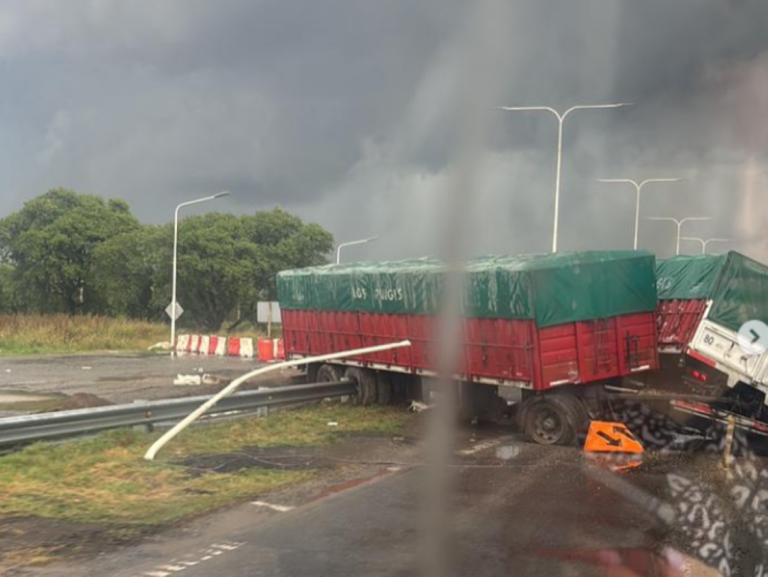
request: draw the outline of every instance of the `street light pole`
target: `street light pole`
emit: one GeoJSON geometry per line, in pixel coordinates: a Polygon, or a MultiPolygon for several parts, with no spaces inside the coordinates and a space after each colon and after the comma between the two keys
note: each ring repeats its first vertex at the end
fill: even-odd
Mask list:
{"type": "Polygon", "coordinates": [[[559,210],[562,155],[563,124],[566,117],[575,110],[584,109],[604,109],[617,108],[631,105],[631,103],[615,103],[611,104],[581,105],[572,106],[562,113],[551,107],[545,106],[535,106],[513,107],[508,106],[500,107],[500,110],[513,112],[524,111],[542,111],[551,113],[558,119],[558,134],[557,157],[555,191],[554,224],[553,228],[552,251],[553,253],[557,252],[558,242],[559,210]]]}
{"type": "Polygon", "coordinates": [[[707,254],[707,246],[712,242],[730,242],[734,239],[718,238],[714,238],[704,239],[697,237],[682,237],[681,241],[682,240],[699,242],[701,244],[702,250],[701,254],[707,254]]]}
{"type": "Polygon", "coordinates": [[[172,281],[171,322],[170,351],[172,358],[175,354],[176,311],[177,301],[177,258],[178,236],[178,228],[179,210],[183,207],[204,202],[212,201],[230,194],[227,190],[213,195],[181,203],[176,208],[174,214],[174,233],[173,246],[172,269],[172,281]]]}
{"type": "Polygon", "coordinates": [[[685,222],[694,221],[705,221],[714,220],[710,217],[689,217],[681,219],[678,219],[670,217],[651,217],[647,220],[660,221],[667,221],[674,222],[677,226],[677,235],[676,254],[679,256],[680,252],[681,230],[682,226],[685,222]]]}
{"type": "Polygon", "coordinates": [[[378,237],[373,237],[342,243],[337,246],[336,253],[336,264],[340,264],[341,260],[341,249],[348,246],[363,244],[377,240],[378,240],[378,237]]]}
{"type": "Polygon", "coordinates": [[[630,179],[597,179],[598,182],[607,183],[623,183],[630,184],[635,187],[636,195],[635,222],[634,235],[634,242],[633,246],[634,250],[638,250],[640,214],[640,206],[641,194],[643,187],[647,184],[654,183],[679,182],[682,178],[650,178],[640,182],[630,179]]]}

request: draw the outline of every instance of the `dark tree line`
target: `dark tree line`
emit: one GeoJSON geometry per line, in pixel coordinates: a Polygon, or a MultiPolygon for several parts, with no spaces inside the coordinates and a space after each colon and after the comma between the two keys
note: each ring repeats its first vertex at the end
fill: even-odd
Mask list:
{"type": "MultiPolygon", "coordinates": [[[[125,201],[78,194],[70,190],[54,189],[26,203],[20,211],[0,220],[0,312],[81,313],[161,320],[171,297],[172,223],[164,225],[143,225],[134,217],[125,201]]],[[[332,235],[316,223],[305,224],[296,216],[277,209],[241,216],[217,213],[185,218],[179,228],[177,293],[179,302],[186,311],[180,322],[193,324],[212,331],[219,329],[225,322],[233,326],[245,321],[255,321],[257,301],[275,298],[275,274],[283,269],[323,264],[333,245],[332,235]]]]}

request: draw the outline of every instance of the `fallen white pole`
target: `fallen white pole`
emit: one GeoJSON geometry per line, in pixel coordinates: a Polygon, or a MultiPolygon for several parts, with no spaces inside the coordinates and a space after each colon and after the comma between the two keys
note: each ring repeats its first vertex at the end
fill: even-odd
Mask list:
{"type": "Polygon", "coordinates": [[[241,384],[258,375],[281,369],[313,363],[378,352],[410,346],[411,342],[407,339],[398,342],[344,351],[311,357],[307,357],[261,367],[236,379],[159,438],[149,449],[143,457],[147,460],[153,460],[160,449],[178,434],[222,399],[236,390],[241,384]]]}

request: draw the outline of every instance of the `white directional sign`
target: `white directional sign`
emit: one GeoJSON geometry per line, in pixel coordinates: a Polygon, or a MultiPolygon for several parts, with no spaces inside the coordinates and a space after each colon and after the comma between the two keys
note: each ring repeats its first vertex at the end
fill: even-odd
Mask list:
{"type": "Polygon", "coordinates": [[[166,308],[165,311],[168,316],[173,319],[176,320],[183,314],[184,310],[180,304],[177,301],[174,308],[174,303],[169,304],[166,308]]]}
{"type": "Polygon", "coordinates": [[[281,313],[279,303],[275,301],[261,301],[257,303],[257,322],[262,323],[273,322],[271,323],[281,324],[281,313]]]}

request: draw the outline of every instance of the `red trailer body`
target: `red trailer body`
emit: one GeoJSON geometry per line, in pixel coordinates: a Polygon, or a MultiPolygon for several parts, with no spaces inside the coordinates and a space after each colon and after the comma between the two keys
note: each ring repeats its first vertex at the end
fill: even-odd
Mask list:
{"type": "Polygon", "coordinates": [[[623,377],[659,369],[656,317],[657,294],[654,256],[639,251],[593,251],[539,255],[491,255],[468,260],[461,281],[462,332],[454,383],[437,383],[428,377],[436,376],[441,306],[447,269],[443,262],[431,258],[318,266],[278,273],[277,282],[286,355],[290,358],[308,358],[409,339],[411,346],[362,356],[306,364],[309,377],[327,383],[344,378],[357,384],[357,399],[362,405],[387,404],[400,397],[429,402],[445,388],[457,390],[462,411],[477,417],[500,411],[507,415],[513,410],[526,435],[537,442],[570,444],[584,431],[591,414],[599,414],[606,385],[621,385],[623,377]]]}
{"type": "Polygon", "coordinates": [[[675,300],[659,300],[657,312],[657,327],[659,351],[665,353],[681,354],[685,350],[692,339],[706,311],[707,301],[703,299],[691,300],[673,299],[675,300]]]}
{"type": "MultiPolygon", "coordinates": [[[[538,329],[533,320],[484,319],[465,319],[459,377],[465,381],[497,385],[512,385],[541,392],[563,385],[580,385],[623,377],[634,373],[658,368],[655,313],[637,313],[605,319],[583,321],[538,329]]],[[[289,358],[325,354],[340,350],[370,346],[406,339],[412,342],[412,347],[367,355],[363,358],[350,358],[343,363],[378,369],[410,373],[418,375],[432,375],[435,371],[434,317],[425,315],[400,315],[359,312],[338,312],[303,310],[282,310],[282,317],[285,348],[289,358]]]]}

